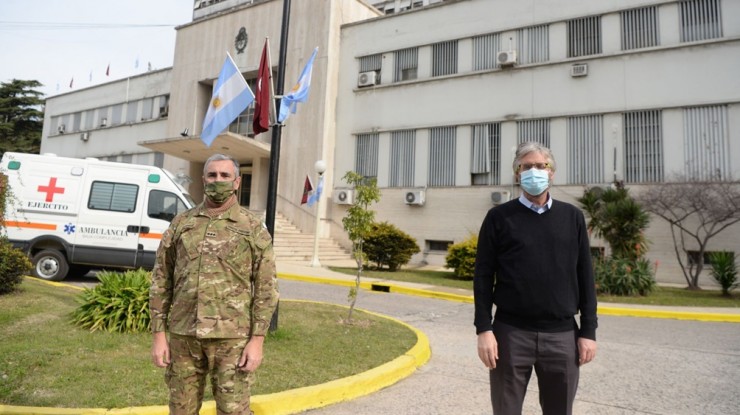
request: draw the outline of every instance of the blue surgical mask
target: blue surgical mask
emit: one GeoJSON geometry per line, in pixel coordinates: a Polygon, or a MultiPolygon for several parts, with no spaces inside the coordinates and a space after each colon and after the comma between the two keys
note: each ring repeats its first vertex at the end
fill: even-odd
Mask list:
{"type": "Polygon", "coordinates": [[[521,186],[525,192],[533,196],[537,196],[546,191],[549,186],[549,173],[547,170],[543,170],[532,168],[532,169],[521,172],[520,177],[520,182],[521,186]]]}

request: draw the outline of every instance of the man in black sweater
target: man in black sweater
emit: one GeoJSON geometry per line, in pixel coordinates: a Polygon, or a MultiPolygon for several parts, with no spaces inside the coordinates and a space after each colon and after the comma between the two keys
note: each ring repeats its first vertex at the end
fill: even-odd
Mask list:
{"type": "Polygon", "coordinates": [[[524,397],[533,366],[537,375],[540,393],[540,403],[544,415],[571,414],[579,377],[579,366],[590,362],[596,354],[595,333],[597,326],[595,289],[587,229],[582,212],[572,205],[552,199],[548,191],[556,168],[551,151],[540,144],[529,142],[518,146],[513,167],[523,191],[519,198],[489,210],[481,226],[478,243],[474,279],[475,319],[479,357],[490,370],[490,385],[493,410],[496,415],[521,414],[524,397]],[[580,329],[573,317],[580,312],[580,329]],[[494,303],[496,307],[495,317],[491,315],[494,303]]]}

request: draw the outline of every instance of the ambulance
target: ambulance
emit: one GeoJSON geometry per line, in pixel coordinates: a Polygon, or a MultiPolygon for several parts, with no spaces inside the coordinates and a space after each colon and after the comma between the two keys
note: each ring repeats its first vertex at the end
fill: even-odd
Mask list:
{"type": "Polygon", "coordinates": [[[0,173],[8,175],[9,194],[6,201],[5,228],[9,242],[27,253],[33,265],[33,274],[42,279],[58,281],[69,275],[83,276],[93,269],[152,269],[162,235],[176,215],[194,206],[193,200],[170,172],[159,167],[102,161],[91,158],[82,159],[62,157],[51,154],[40,155],[6,152],[0,164],[0,173]]]}

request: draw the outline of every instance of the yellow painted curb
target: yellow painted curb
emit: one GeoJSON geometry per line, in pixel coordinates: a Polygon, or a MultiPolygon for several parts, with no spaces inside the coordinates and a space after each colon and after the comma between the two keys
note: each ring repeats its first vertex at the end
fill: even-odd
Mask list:
{"type": "Polygon", "coordinates": [[[688,320],[714,322],[723,322],[740,323],[740,314],[707,313],[703,312],[692,312],[672,311],[641,309],[624,308],[604,306],[598,306],[598,314],[606,315],[638,317],[669,319],[688,320]]]}

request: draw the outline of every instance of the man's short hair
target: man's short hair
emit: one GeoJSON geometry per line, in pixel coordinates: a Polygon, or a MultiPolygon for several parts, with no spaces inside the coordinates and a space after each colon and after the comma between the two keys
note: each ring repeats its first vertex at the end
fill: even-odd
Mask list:
{"type": "Polygon", "coordinates": [[[234,165],[234,169],[235,177],[239,177],[239,163],[232,157],[221,153],[217,153],[209,157],[204,164],[203,175],[204,177],[206,174],[207,166],[213,161],[230,160],[234,165]]]}
{"type": "Polygon", "coordinates": [[[513,169],[514,173],[518,173],[521,159],[533,152],[537,152],[546,157],[547,161],[550,165],[550,169],[554,172],[556,169],[556,164],[551,150],[547,147],[537,142],[523,142],[517,148],[513,165],[513,169]]]}

